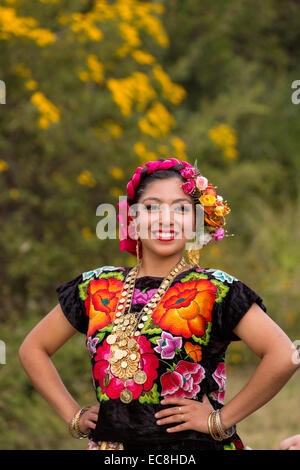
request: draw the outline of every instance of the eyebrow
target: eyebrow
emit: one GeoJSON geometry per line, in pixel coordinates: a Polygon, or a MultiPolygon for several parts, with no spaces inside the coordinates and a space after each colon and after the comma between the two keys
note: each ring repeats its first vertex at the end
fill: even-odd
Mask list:
{"type": "MultiPolygon", "coordinates": [[[[181,201],[186,201],[190,203],[192,202],[189,199],[185,198],[178,198],[180,199],[176,199],[171,202],[175,203],[181,201]]],[[[149,197],[145,198],[142,202],[143,204],[147,199],[154,200],[155,200],[159,202],[163,202],[158,198],[154,197],[149,197]]]]}

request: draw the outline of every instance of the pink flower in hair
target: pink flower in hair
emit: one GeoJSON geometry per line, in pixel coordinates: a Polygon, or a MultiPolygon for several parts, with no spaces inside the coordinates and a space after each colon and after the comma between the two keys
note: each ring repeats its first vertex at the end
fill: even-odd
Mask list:
{"type": "Polygon", "coordinates": [[[198,176],[196,179],[196,185],[198,189],[202,191],[206,189],[208,185],[208,179],[203,176],[198,176]]]}
{"type": "Polygon", "coordinates": [[[187,194],[191,194],[193,192],[195,185],[195,183],[193,179],[191,179],[186,182],[182,184],[182,188],[185,193],[187,194]]]}
{"type": "Polygon", "coordinates": [[[194,168],[190,167],[191,168],[185,168],[180,171],[181,175],[185,178],[187,179],[191,178],[195,176],[195,172],[194,168]]]}
{"type": "Polygon", "coordinates": [[[223,228],[220,228],[213,234],[215,241],[219,241],[224,237],[225,233],[225,232],[223,228]]]}

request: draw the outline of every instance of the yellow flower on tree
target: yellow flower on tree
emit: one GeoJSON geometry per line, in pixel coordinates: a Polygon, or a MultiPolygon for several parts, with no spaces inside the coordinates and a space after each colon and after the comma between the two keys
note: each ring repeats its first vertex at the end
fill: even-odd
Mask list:
{"type": "Polygon", "coordinates": [[[155,78],[160,84],[162,88],[163,94],[164,97],[173,104],[178,105],[186,95],[185,89],[181,86],[173,83],[168,75],[164,71],[160,65],[155,65],[153,68],[153,74],[155,78]]]}
{"type": "Polygon", "coordinates": [[[56,38],[55,34],[49,30],[41,28],[38,28],[38,23],[36,19],[31,17],[24,17],[18,16],[16,10],[10,7],[4,7],[0,6],[0,39],[9,40],[13,37],[23,37],[31,39],[35,41],[38,45],[42,47],[54,42],[56,38]]]}
{"type": "Polygon", "coordinates": [[[0,160],[0,172],[2,172],[8,169],[9,165],[8,164],[5,160],[1,159],[0,160]]]}
{"type": "Polygon", "coordinates": [[[141,50],[135,50],[131,52],[131,54],[138,63],[143,64],[152,64],[154,61],[155,63],[155,58],[149,53],[141,50]]]}
{"type": "Polygon", "coordinates": [[[31,101],[38,109],[42,116],[40,118],[38,122],[41,128],[45,128],[49,126],[50,122],[58,122],[60,118],[60,112],[58,108],[45,97],[43,93],[39,92],[35,92],[31,97],[31,101]]]}
{"type": "Polygon", "coordinates": [[[109,167],[109,172],[114,178],[118,180],[122,180],[124,177],[124,173],[122,169],[118,167],[111,167],[110,169],[109,167]]]}
{"type": "Polygon", "coordinates": [[[81,185],[85,185],[90,187],[94,187],[96,185],[96,181],[89,170],[85,170],[81,172],[82,173],[78,176],[77,180],[81,185]]]}
{"type": "Polygon", "coordinates": [[[107,86],[110,90],[112,92],[113,98],[116,103],[120,108],[123,115],[127,116],[131,114],[133,105],[136,101],[137,105],[137,110],[141,112],[145,109],[147,103],[156,97],[156,92],[150,84],[149,79],[146,74],[139,72],[134,72],[131,76],[119,79],[111,78],[107,80],[107,86]]]}
{"type": "Polygon", "coordinates": [[[233,160],[238,156],[238,152],[235,146],[237,142],[237,138],[235,130],[231,127],[225,124],[221,124],[214,127],[209,130],[209,136],[214,143],[223,150],[224,155],[229,159],[233,160]]]}
{"type": "Polygon", "coordinates": [[[146,117],[139,120],[139,126],[142,132],[150,135],[155,138],[158,138],[162,136],[167,134],[175,124],[175,120],[167,110],[163,104],[159,102],[154,102],[151,108],[146,112],[146,117]]]}

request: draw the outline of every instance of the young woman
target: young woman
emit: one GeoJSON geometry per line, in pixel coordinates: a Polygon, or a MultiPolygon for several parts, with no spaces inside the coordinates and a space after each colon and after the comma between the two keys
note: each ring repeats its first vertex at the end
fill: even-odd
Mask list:
{"type": "Polygon", "coordinates": [[[291,377],[297,367],[292,360],[292,342],[267,314],[261,297],[253,290],[235,277],[218,269],[199,267],[193,257],[195,251],[188,251],[189,265],[182,255],[195,233],[200,247],[224,237],[225,216],[231,211],[214,188],[198,170],[186,162],[171,158],[148,163],[138,168],[127,186],[128,199],[119,204],[119,217],[121,237],[120,249],[136,255],[139,263],[133,268],[127,267],[104,266],[85,272],[57,287],[59,303],[25,338],[19,353],[22,364],[37,389],[69,426],[71,434],[76,438],[89,437],[88,449],[114,449],[158,451],[168,450],[243,449],[244,445],[236,432],[235,425],[269,401],[291,377]],[[77,332],[85,333],[91,358],[95,390],[98,404],[89,408],[81,407],[68,393],[50,359],[53,354],[77,332]],[[225,351],[232,340],[242,340],[261,360],[255,372],[240,392],[224,406],[224,396],[226,383],[225,351]],[[203,207],[204,228],[198,237],[196,211],[198,207],[203,207]]]}

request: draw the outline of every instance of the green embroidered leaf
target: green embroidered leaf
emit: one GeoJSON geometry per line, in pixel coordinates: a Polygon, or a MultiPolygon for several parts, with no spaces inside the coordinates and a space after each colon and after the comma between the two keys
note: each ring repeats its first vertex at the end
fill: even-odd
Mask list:
{"type": "Polygon", "coordinates": [[[124,280],[124,274],[122,272],[118,272],[113,271],[109,272],[104,272],[99,276],[99,280],[100,279],[114,278],[119,280],[122,281],[124,280]]]}
{"type": "Polygon", "coordinates": [[[149,318],[145,325],[141,331],[141,334],[147,334],[151,335],[154,334],[158,334],[162,332],[162,329],[156,326],[153,322],[152,318],[149,318]]]}
{"type": "Polygon", "coordinates": [[[88,292],[87,292],[89,285],[90,281],[95,279],[93,277],[80,284],[78,284],[79,294],[81,299],[84,301],[86,300],[88,296],[88,292]]]}
{"type": "Polygon", "coordinates": [[[139,402],[142,403],[150,403],[159,404],[159,396],[160,396],[157,390],[157,384],[154,384],[151,390],[149,391],[143,391],[139,398],[139,402]]]}
{"type": "Polygon", "coordinates": [[[224,450],[236,450],[236,448],[233,442],[231,442],[230,445],[226,445],[222,446],[224,447],[224,450]]]}
{"type": "Polygon", "coordinates": [[[109,399],[109,397],[104,393],[103,392],[102,388],[99,386],[98,386],[96,391],[96,395],[99,401],[108,401],[109,399]]]}
{"type": "Polygon", "coordinates": [[[217,287],[216,297],[215,301],[218,303],[222,302],[222,300],[227,294],[230,288],[220,281],[216,280],[211,280],[209,281],[217,287]]]}
{"type": "Polygon", "coordinates": [[[161,339],[161,337],[160,336],[156,336],[154,337],[149,339],[150,343],[151,341],[152,343],[157,345],[157,340],[161,339]]]}
{"type": "Polygon", "coordinates": [[[105,336],[106,331],[107,332],[111,332],[113,327],[113,323],[111,323],[107,325],[103,328],[101,328],[101,329],[97,335],[95,336],[100,339],[100,343],[102,341],[105,336]]]}
{"type": "Polygon", "coordinates": [[[200,344],[207,345],[209,341],[210,337],[210,333],[212,326],[212,322],[207,322],[205,327],[205,331],[203,335],[199,336],[192,335],[193,340],[200,344]]]}
{"type": "Polygon", "coordinates": [[[202,273],[192,272],[191,272],[180,280],[180,282],[192,281],[195,280],[208,279],[208,276],[202,273]]]}

